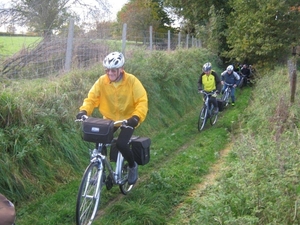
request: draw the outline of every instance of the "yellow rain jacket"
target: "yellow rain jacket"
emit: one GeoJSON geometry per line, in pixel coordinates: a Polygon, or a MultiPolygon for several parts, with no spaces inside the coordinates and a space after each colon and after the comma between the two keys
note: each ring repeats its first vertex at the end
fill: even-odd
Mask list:
{"type": "Polygon", "coordinates": [[[94,84],[90,90],[86,99],[85,97],[83,104],[80,108],[80,110],[85,110],[88,116],[92,114],[93,110],[97,107],[104,118],[109,119],[114,121],[128,119],[134,115],[138,116],[140,119],[139,124],[145,120],[148,110],[148,100],[146,91],[141,83],[135,76],[124,71],[122,81],[115,83],[116,82],[111,82],[106,74],[101,76],[94,84]]]}

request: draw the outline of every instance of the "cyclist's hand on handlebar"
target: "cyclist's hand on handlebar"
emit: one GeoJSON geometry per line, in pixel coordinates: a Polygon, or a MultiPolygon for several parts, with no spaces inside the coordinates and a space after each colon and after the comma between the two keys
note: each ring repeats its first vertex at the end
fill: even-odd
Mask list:
{"type": "Polygon", "coordinates": [[[217,96],[219,93],[218,89],[217,91],[216,89],[212,95],[212,97],[217,97],[217,96]]]}
{"type": "Polygon", "coordinates": [[[198,93],[203,93],[203,89],[199,88],[198,91],[198,93]]]}
{"type": "Polygon", "coordinates": [[[139,120],[140,120],[138,116],[135,115],[133,116],[127,120],[127,126],[136,127],[138,124],[139,120]]]}
{"type": "Polygon", "coordinates": [[[82,119],[82,116],[87,115],[87,112],[84,110],[81,111],[76,115],[76,119],[82,119]]]}

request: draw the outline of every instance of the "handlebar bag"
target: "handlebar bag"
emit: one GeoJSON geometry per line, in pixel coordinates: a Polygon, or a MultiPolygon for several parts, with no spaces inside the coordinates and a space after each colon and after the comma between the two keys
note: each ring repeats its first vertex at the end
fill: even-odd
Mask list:
{"type": "Polygon", "coordinates": [[[150,148],[151,142],[150,138],[146,137],[140,137],[131,141],[131,147],[134,157],[135,160],[138,165],[143,165],[147,164],[150,160],[150,148]]]}
{"type": "Polygon", "coordinates": [[[83,121],[82,131],[83,129],[83,139],[86,141],[96,143],[100,143],[107,144],[111,143],[112,139],[113,139],[114,123],[112,120],[97,118],[90,117],[83,121]]]}

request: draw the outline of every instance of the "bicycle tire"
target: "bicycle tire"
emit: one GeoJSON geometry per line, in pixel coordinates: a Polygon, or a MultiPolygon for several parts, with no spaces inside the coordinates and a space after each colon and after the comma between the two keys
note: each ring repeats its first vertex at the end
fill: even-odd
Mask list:
{"type": "Polygon", "coordinates": [[[99,162],[91,162],[84,172],[77,196],[76,211],[76,225],[91,225],[96,215],[100,201],[101,191],[103,183],[103,169],[99,169],[99,162]]]}
{"type": "Polygon", "coordinates": [[[198,131],[204,130],[203,129],[207,120],[207,112],[208,114],[207,110],[208,112],[206,105],[204,105],[200,112],[198,122],[198,131]]]}
{"type": "Polygon", "coordinates": [[[210,120],[210,124],[213,125],[217,122],[218,116],[218,111],[216,114],[214,111],[214,107],[212,103],[211,105],[211,113],[210,120]]]}
{"type": "MultiPolygon", "coordinates": [[[[121,185],[120,183],[119,188],[122,193],[122,194],[127,195],[132,189],[134,185],[129,185],[128,182],[128,172],[129,166],[127,161],[122,157],[121,161],[120,159],[121,164],[120,171],[118,171],[118,174],[120,174],[121,185]]],[[[119,154],[121,154],[120,152],[119,154]]]]}

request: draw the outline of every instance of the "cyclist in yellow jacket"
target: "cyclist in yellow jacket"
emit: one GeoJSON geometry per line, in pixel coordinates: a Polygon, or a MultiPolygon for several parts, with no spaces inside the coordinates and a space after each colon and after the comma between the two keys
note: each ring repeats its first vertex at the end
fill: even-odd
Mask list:
{"type": "MultiPolygon", "coordinates": [[[[207,92],[216,91],[218,91],[215,93],[220,93],[222,87],[220,79],[216,72],[212,70],[212,66],[210,62],[208,62],[203,65],[202,72],[199,78],[198,83],[198,91],[202,90],[202,89],[207,92]]],[[[211,95],[210,100],[213,104],[215,109],[215,113],[219,112],[218,111],[218,104],[216,98],[216,96],[212,96],[211,95]]]]}
{"type": "Polygon", "coordinates": [[[98,108],[103,118],[112,120],[114,121],[127,119],[127,125],[131,127],[122,127],[116,143],[117,147],[128,162],[129,166],[128,180],[128,184],[135,184],[138,178],[138,166],[134,159],[133,154],[128,145],[128,143],[136,127],[145,120],[148,110],[148,100],[146,91],[139,79],[133,75],[126,72],[124,68],[125,59],[123,54],[119,52],[112,52],[103,59],[103,64],[106,74],[99,77],[90,90],[82,105],[79,109],[81,111],[77,114],[76,118],[80,119],[84,115],[92,115],[94,108],[98,108]]]}

